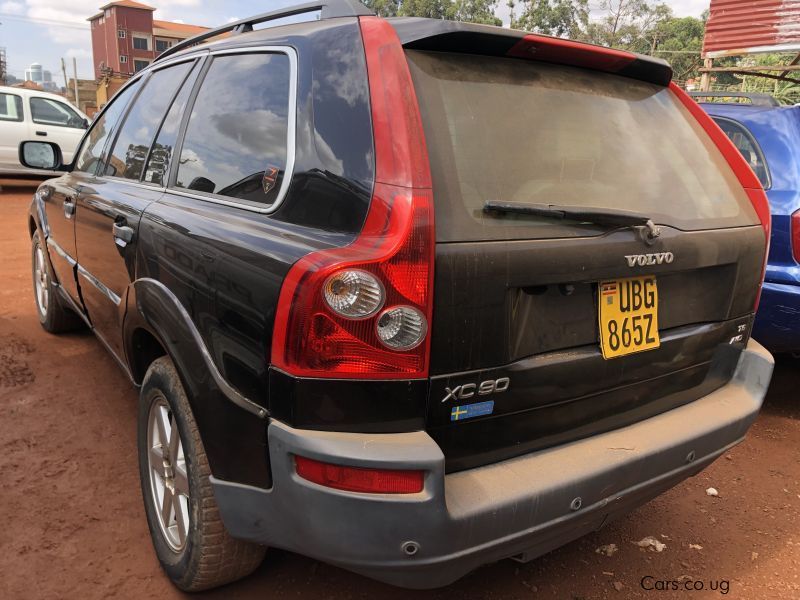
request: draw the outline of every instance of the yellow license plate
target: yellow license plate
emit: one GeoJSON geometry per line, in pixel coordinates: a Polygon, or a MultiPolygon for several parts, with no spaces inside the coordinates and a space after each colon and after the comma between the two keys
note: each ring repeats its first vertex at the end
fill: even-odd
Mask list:
{"type": "Polygon", "coordinates": [[[658,328],[658,297],[656,280],[654,276],[641,277],[601,281],[598,289],[600,342],[603,358],[608,359],[657,348],[660,344],[658,328]]]}

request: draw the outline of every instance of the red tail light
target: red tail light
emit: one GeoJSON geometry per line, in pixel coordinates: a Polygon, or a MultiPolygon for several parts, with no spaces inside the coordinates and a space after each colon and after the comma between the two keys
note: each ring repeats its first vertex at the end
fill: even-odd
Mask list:
{"type": "Polygon", "coordinates": [[[756,298],[754,310],[757,310],[760,298],[761,286],[764,278],[769,250],[771,227],[771,220],[770,209],[767,197],[758,179],[739,151],[723,131],[705,111],[687,94],[672,81],[670,89],[684,105],[703,128],[723,155],[746,192],[764,229],[765,237],[765,254],[758,294],[756,298]]]}
{"type": "Polygon", "coordinates": [[[272,347],[272,363],[291,375],[339,378],[353,377],[383,379],[428,377],[430,333],[413,349],[400,351],[386,348],[375,331],[380,314],[364,319],[349,319],[333,312],[323,298],[323,285],[329,275],[344,268],[360,269],[376,276],[386,290],[384,307],[409,306],[420,311],[430,325],[432,313],[434,234],[430,169],[417,101],[404,53],[397,34],[388,22],[375,17],[360,17],[360,24],[365,50],[369,82],[376,164],[376,181],[370,206],[364,226],[357,239],[347,247],[311,253],[296,263],[290,270],[283,284],[276,313],[272,347]]]}
{"type": "Polygon", "coordinates": [[[424,486],[424,471],[373,469],[343,466],[322,462],[299,456],[295,456],[296,471],[299,476],[316,484],[335,489],[365,493],[400,494],[416,493],[421,492],[424,486]]]}
{"type": "Polygon", "coordinates": [[[799,210],[791,215],[791,240],[793,255],[796,262],[800,263],[800,210],[799,210]]]}

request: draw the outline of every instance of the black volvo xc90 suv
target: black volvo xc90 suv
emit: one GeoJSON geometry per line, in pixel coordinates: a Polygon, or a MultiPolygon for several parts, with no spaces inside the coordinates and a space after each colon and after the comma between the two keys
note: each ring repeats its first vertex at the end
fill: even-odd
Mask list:
{"type": "Polygon", "coordinates": [[[231,24],[174,47],[129,81],[94,121],[71,165],[62,165],[56,148],[44,142],[23,142],[19,154],[26,165],[64,171],[38,188],[30,210],[34,285],[41,324],[50,332],[88,325],[141,390],[138,431],[142,492],[155,550],[169,577],[181,588],[195,591],[237,579],[256,568],[267,545],[296,551],[393,584],[418,588],[446,585],[482,563],[508,557],[529,560],[596,528],[702,469],[743,438],[760,408],[771,374],[772,358],[749,334],[763,275],[770,221],[766,199],[754,174],[718,127],[673,83],[668,64],[648,57],[495,27],[414,18],[380,19],[354,0],[321,0],[231,24]]]}

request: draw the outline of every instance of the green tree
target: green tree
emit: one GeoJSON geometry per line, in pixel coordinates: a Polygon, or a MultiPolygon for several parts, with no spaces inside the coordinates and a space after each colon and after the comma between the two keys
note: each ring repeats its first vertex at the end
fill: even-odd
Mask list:
{"type": "Polygon", "coordinates": [[[511,10],[511,27],[544,34],[565,37],[579,38],[588,25],[588,0],[522,0],[517,4],[510,0],[508,5],[511,10]],[[519,17],[514,17],[514,9],[520,7],[519,17]]]}
{"type": "Polygon", "coordinates": [[[701,51],[705,28],[705,24],[702,20],[692,17],[677,18],[672,17],[658,23],[649,34],[650,49],[645,52],[669,61],[674,71],[674,78],[681,81],[691,78],[699,77],[699,69],[702,65],[701,51]]]}
{"type": "Polygon", "coordinates": [[[362,0],[363,4],[372,9],[378,16],[385,17],[393,17],[399,15],[399,9],[401,4],[401,0],[362,0]]]}
{"type": "Polygon", "coordinates": [[[647,0],[601,0],[598,7],[603,12],[603,16],[596,20],[590,21],[582,38],[593,43],[611,47],[643,52],[653,49],[653,38],[652,34],[663,21],[672,18],[672,11],[666,4],[652,4],[647,0]]]}
{"type": "Polygon", "coordinates": [[[497,4],[497,0],[453,0],[450,4],[449,8],[446,12],[446,18],[453,20],[502,26],[502,21],[495,15],[495,11],[497,4]]]}
{"type": "Polygon", "coordinates": [[[403,16],[412,16],[439,19],[445,19],[452,6],[452,0],[402,0],[399,9],[399,14],[403,16]]]}

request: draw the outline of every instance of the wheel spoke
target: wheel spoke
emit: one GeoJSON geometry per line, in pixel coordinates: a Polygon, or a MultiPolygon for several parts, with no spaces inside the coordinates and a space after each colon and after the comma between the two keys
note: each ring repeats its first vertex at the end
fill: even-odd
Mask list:
{"type": "Polygon", "coordinates": [[[162,447],[162,450],[167,451],[169,441],[168,426],[166,421],[167,415],[166,407],[161,407],[159,406],[156,411],[155,417],[156,425],[158,429],[159,441],[162,447]]]}
{"type": "Polygon", "coordinates": [[[163,479],[166,475],[163,458],[163,453],[161,447],[154,447],[150,449],[150,464],[152,469],[163,479]]]}
{"type": "Polygon", "coordinates": [[[165,487],[162,500],[161,513],[162,522],[165,529],[169,528],[171,519],[174,499],[173,495],[168,488],[165,487]]]}
{"type": "Polygon", "coordinates": [[[173,502],[175,514],[175,518],[177,526],[179,543],[182,545],[186,538],[186,529],[185,516],[183,504],[179,495],[173,495],[173,502]]]}
{"type": "Polygon", "coordinates": [[[177,492],[187,497],[189,496],[189,485],[185,465],[174,465],[174,485],[177,492]]]}
{"type": "Polygon", "coordinates": [[[174,415],[174,414],[170,416],[170,427],[169,450],[169,454],[168,454],[170,462],[174,467],[177,463],[178,459],[178,454],[180,443],[180,437],[174,415]]]}

